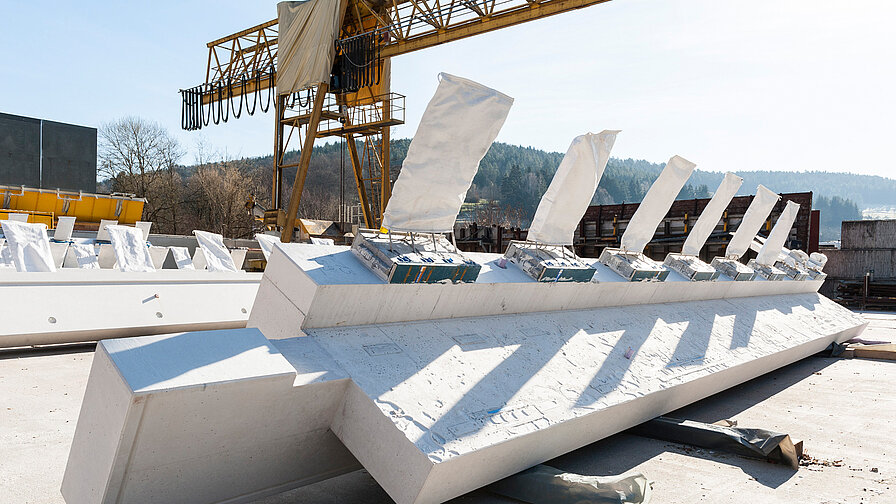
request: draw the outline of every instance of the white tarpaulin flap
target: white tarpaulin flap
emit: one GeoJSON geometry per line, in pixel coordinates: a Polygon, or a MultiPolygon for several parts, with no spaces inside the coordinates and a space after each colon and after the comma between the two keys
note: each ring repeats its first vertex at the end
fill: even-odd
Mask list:
{"type": "Polygon", "coordinates": [[[271,235],[263,234],[260,233],[255,235],[255,238],[258,242],[263,254],[265,260],[269,260],[274,247],[276,243],[280,241],[279,237],[271,235]]]}
{"type": "Polygon", "coordinates": [[[342,23],[342,0],[308,0],[306,1],[282,2],[277,3],[278,13],[278,39],[276,83],[277,93],[284,93],[301,90],[314,85],[329,82],[335,56],[335,41],[342,23]]]}
{"type": "Polygon", "coordinates": [[[568,149],[538,207],[528,232],[527,240],[552,245],[572,245],[574,232],[591,201],[607,164],[618,130],[605,130],[597,134],[588,133],[575,138],[568,149]]]}
{"type": "Polygon", "coordinates": [[[688,160],[676,155],[671,158],[657,179],[650,188],[626,228],[621,240],[621,246],[623,250],[640,253],[654,236],[657,228],[693,171],[696,165],[688,160]]]}
{"type": "Polygon", "coordinates": [[[760,184],[753,200],[744,215],[734,235],[726,248],[726,256],[735,259],[739,258],[748,250],[753,239],[761,228],[774,206],[780,198],[780,196],[760,184]]]}
{"type": "Polygon", "coordinates": [[[703,246],[718,224],[726,208],[739,189],[743,181],[741,177],[729,172],[725,174],[723,180],[696,222],[689,232],[682,248],[681,254],[687,255],[698,256],[703,246]]]}
{"type": "Polygon", "coordinates": [[[2,220],[0,224],[7,241],[7,247],[18,272],[55,272],[56,268],[47,236],[47,225],[40,223],[33,224],[9,220],[2,220]]]}
{"type": "Polygon", "coordinates": [[[100,269],[100,267],[96,253],[95,247],[93,245],[82,243],[74,243],[70,245],[70,249],[77,263],[78,268],[83,269],[100,269]]]}
{"type": "Polygon", "coordinates": [[[776,262],[790,233],[791,229],[799,211],[800,205],[792,201],[787,201],[785,209],[778,218],[767,239],[758,253],[756,260],[758,264],[772,265],[776,262]]]}
{"type": "Polygon", "coordinates": [[[114,252],[119,270],[125,272],[151,272],[155,271],[151,256],[141,230],[135,227],[115,225],[108,225],[106,229],[109,235],[112,248],[114,252]]]}
{"type": "Polygon", "coordinates": [[[187,247],[179,247],[175,246],[169,248],[178,269],[195,270],[192,259],[190,256],[189,251],[187,247]]]}
{"type": "Polygon", "coordinates": [[[224,244],[222,235],[198,230],[194,230],[193,232],[197,239],[206,261],[206,269],[213,272],[220,271],[238,271],[230,253],[224,244]]]}
{"type": "Polygon", "coordinates": [[[415,135],[410,145],[399,176],[394,185],[392,195],[385,210],[382,227],[389,230],[400,231],[441,233],[451,231],[466,194],[478,169],[479,163],[486,154],[501,128],[513,103],[513,99],[495,90],[466,79],[442,73],[437,90],[424,112],[415,135]]]}

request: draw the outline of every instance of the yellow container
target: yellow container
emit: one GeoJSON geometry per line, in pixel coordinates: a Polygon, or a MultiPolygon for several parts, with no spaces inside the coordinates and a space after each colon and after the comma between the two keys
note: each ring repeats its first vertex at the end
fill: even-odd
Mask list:
{"type": "Polygon", "coordinates": [[[36,222],[44,222],[49,218],[49,227],[54,227],[56,219],[60,216],[72,216],[82,222],[98,223],[103,219],[116,220],[122,224],[133,224],[141,219],[146,200],[132,195],[114,194],[110,195],[31,188],[20,186],[0,186],[0,215],[7,210],[31,213],[36,222]]]}

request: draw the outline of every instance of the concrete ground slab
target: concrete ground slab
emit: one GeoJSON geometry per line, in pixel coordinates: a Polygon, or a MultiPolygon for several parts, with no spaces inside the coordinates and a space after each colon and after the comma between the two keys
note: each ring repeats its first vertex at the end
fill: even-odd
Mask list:
{"type": "MultiPolygon", "coordinates": [[[[891,419],[896,417],[896,400],[890,392],[896,377],[896,363],[884,361],[811,357],[684,408],[672,414],[705,422],[734,417],[741,426],[757,426],[785,432],[805,442],[806,453],[821,462],[843,460],[839,467],[815,464],[802,467],[795,473],[785,467],[676,444],[619,434],[548,462],[561,469],[596,475],[616,474],[630,469],[644,472],[654,483],[656,503],[685,504],[696,502],[741,504],[806,502],[811,504],[890,503],[896,484],[896,465],[891,437],[891,419]]],[[[10,504],[63,504],[59,490],[93,355],[90,345],[34,351],[0,352],[0,476],[0,495],[10,504]]],[[[376,504],[393,502],[366,471],[362,470],[256,501],[252,504],[370,503],[376,504]]],[[[896,314],[869,314],[871,333],[896,339],[896,314]]],[[[481,489],[454,499],[451,503],[482,504],[514,502],[481,489]]]]}

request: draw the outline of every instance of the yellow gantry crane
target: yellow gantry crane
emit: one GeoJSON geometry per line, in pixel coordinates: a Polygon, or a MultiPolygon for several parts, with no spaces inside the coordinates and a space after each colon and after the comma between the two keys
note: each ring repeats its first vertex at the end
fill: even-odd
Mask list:
{"type": "Polygon", "coordinates": [[[343,137],[347,145],[365,223],[368,228],[378,228],[391,192],[390,155],[390,127],[404,123],[404,96],[391,91],[390,58],[396,56],[557,14],[609,1],[599,0],[341,0],[336,9],[341,12],[342,23],[335,41],[335,58],[329,81],[298,90],[276,90],[278,55],[278,20],[274,19],[208,43],[208,60],[205,84],[181,91],[183,102],[182,126],[191,131],[257,111],[267,112],[273,105],[275,118],[272,201],[274,209],[272,217],[282,229],[281,241],[291,242],[315,138],[343,137]],[[297,169],[286,212],[282,212],[282,175],[285,168],[297,169]],[[290,147],[300,145],[300,156],[298,162],[286,163],[285,154],[290,147]]]}

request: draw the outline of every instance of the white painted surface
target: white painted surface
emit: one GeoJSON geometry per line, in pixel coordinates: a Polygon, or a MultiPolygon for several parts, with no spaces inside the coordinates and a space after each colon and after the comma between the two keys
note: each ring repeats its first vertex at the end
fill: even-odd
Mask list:
{"type": "Polygon", "coordinates": [[[0,347],[63,343],[179,331],[244,327],[258,288],[261,275],[253,273],[214,273],[203,271],[163,270],[152,273],[124,273],[116,270],[66,269],[51,273],[21,273],[5,271],[0,272],[0,304],[4,312],[17,315],[4,318],[0,328],[0,347]]]}

